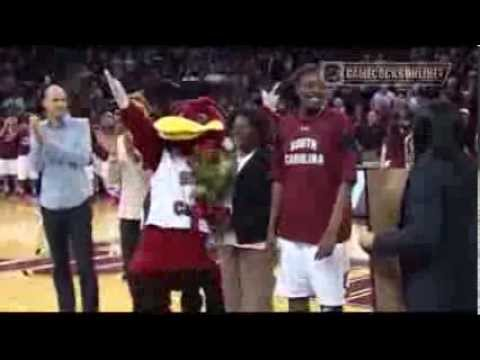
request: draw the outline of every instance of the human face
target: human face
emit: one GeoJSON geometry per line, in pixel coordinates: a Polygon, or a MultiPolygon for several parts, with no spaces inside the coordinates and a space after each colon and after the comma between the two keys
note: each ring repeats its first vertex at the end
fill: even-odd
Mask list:
{"type": "Polygon", "coordinates": [[[371,126],[375,125],[378,121],[378,117],[375,111],[370,111],[367,116],[368,125],[371,126]]]}
{"type": "Polygon", "coordinates": [[[243,153],[247,153],[253,150],[257,146],[258,142],[258,135],[254,127],[251,126],[249,119],[242,115],[238,115],[234,120],[232,132],[234,141],[236,148],[243,152],[243,153]]]}
{"type": "Polygon", "coordinates": [[[343,108],[344,104],[342,99],[340,98],[335,98],[333,102],[334,107],[338,108],[339,109],[343,108]]]}
{"type": "Polygon", "coordinates": [[[301,76],[297,83],[296,87],[296,91],[298,96],[300,100],[300,108],[304,110],[311,111],[318,111],[323,107],[325,98],[326,92],[325,86],[321,80],[319,72],[309,72],[301,76]]]}
{"type": "Polygon", "coordinates": [[[46,89],[43,103],[43,107],[44,107],[49,118],[59,118],[67,113],[67,97],[65,92],[60,86],[53,85],[46,89]]]}
{"type": "Polygon", "coordinates": [[[103,127],[107,128],[114,127],[115,125],[115,119],[113,113],[112,113],[108,111],[108,112],[103,113],[100,119],[100,122],[103,127]]]}
{"type": "Polygon", "coordinates": [[[363,106],[361,104],[357,104],[356,103],[354,112],[356,120],[361,120],[361,119],[363,115],[363,106]]]}

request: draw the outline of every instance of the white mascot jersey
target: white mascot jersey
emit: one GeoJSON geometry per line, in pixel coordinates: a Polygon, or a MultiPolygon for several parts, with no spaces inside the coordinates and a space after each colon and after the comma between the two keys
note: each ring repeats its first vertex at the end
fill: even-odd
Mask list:
{"type": "MultiPolygon", "coordinates": [[[[195,186],[192,170],[185,157],[179,153],[173,153],[168,150],[164,150],[158,167],[151,179],[151,198],[150,209],[146,224],[171,229],[192,229],[192,218],[190,214],[190,209],[194,202],[194,198],[193,194],[195,186]]],[[[204,219],[200,219],[199,224],[199,231],[206,233],[210,232],[207,224],[204,219]]]]}

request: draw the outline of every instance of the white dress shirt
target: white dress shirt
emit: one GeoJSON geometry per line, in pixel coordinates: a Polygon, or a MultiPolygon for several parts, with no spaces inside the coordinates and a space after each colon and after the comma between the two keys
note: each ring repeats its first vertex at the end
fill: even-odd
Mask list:
{"type": "Polygon", "coordinates": [[[147,177],[142,167],[141,162],[135,163],[128,155],[124,143],[124,135],[118,137],[117,142],[117,147],[118,159],[116,162],[108,161],[108,181],[109,185],[120,185],[121,191],[118,212],[119,219],[136,220],[140,220],[142,216],[144,199],[147,193],[148,189],[147,177]]]}

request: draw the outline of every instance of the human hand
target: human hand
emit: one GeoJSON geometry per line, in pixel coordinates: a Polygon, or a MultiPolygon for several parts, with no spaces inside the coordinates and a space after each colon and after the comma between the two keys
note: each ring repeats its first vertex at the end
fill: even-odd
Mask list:
{"type": "Polygon", "coordinates": [[[279,99],[279,95],[276,92],[281,83],[277,82],[268,93],[265,89],[261,89],[261,93],[262,103],[265,107],[269,108],[272,111],[276,111],[279,99]]]}
{"type": "Polygon", "coordinates": [[[321,260],[330,256],[331,256],[335,248],[337,241],[337,234],[334,232],[326,230],[322,237],[322,238],[319,243],[318,246],[317,250],[315,254],[315,260],[321,260]]]}
{"type": "Polygon", "coordinates": [[[369,232],[365,232],[360,236],[359,243],[363,250],[368,253],[370,254],[372,251],[374,240],[375,235],[373,233],[369,232]]]}
{"type": "Polygon", "coordinates": [[[386,160],[388,161],[381,162],[380,167],[383,169],[389,168],[391,164],[391,160],[386,160]]]}
{"type": "Polygon", "coordinates": [[[104,72],[105,75],[112,94],[117,104],[120,109],[126,109],[129,105],[129,100],[128,96],[124,87],[119,80],[115,78],[110,74],[109,70],[105,69],[104,72]]]}

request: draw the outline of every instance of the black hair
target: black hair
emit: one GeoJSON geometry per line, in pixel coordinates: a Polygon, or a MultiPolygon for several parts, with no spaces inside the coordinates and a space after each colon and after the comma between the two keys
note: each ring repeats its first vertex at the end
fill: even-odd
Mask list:
{"type": "Polygon", "coordinates": [[[287,108],[291,109],[298,108],[300,100],[296,92],[296,87],[303,76],[307,74],[319,72],[319,65],[312,63],[308,63],[303,65],[293,72],[293,73],[288,79],[283,82],[277,90],[282,100],[286,102],[287,108]]]}
{"type": "Polygon", "coordinates": [[[235,111],[229,119],[228,128],[230,132],[233,127],[233,123],[238,116],[242,116],[248,120],[249,125],[253,127],[257,133],[260,147],[264,147],[268,144],[271,133],[270,128],[270,121],[267,114],[258,107],[254,106],[244,106],[239,109],[235,111]]]}
{"type": "Polygon", "coordinates": [[[413,134],[414,153],[415,159],[417,159],[426,152],[431,147],[432,139],[432,131],[431,114],[425,110],[416,114],[414,121],[413,134]]]}
{"type": "Polygon", "coordinates": [[[415,150],[415,157],[417,158],[429,150],[432,150],[433,156],[438,159],[447,160],[452,160],[456,158],[465,144],[465,130],[462,125],[460,116],[457,109],[453,104],[443,101],[435,100],[426,108],[418,112],[414,120],[414,125],[413,138],[415,150]]]}

